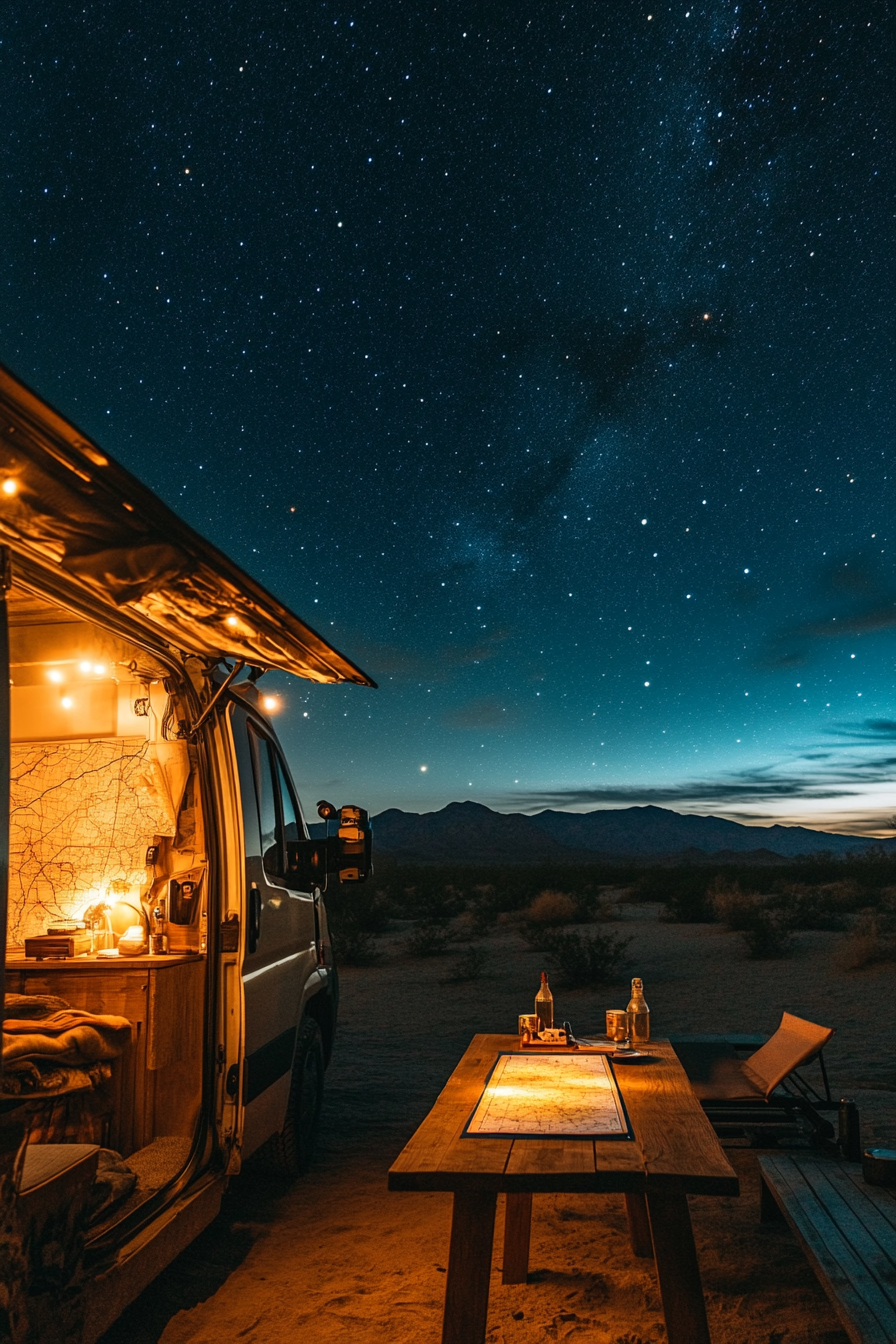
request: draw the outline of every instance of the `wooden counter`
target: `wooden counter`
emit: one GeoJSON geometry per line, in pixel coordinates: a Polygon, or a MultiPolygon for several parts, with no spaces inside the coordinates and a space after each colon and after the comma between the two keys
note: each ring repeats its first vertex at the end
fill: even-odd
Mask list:
{"type": "Polygon", "coordinates": [[[56,995],[72,1005],[100,1014],[113,1014],[127,1018],[131,1024],[131,1045],[113,1065],[113,1076],[104,1096],[109,1108],[108,1145],[126,1156],[161,1136],[192,1137],[198,1116],[201,1094],[205,999],[206,958],[196,955],[185,955],[109,958],[90,955],[61,960],[39,960],[11,953],[6,956],[6,993],[56,995]]]}

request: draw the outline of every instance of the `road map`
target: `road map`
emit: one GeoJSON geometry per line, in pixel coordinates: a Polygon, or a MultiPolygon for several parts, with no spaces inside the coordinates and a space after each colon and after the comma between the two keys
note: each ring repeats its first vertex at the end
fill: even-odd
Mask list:
{"type": "Polygon", "coordinates": [[[137,737],[14,744],[11,749],[10,810],[9,942],[20,943],[28,936],[44,933],[51,920],[80,918],[86,905],[109,898],[110,884],[115,880],[137,888],[146,883],[146,849],[160,835],[175,835],[174,813],[145,739],[137,737]]]}
{"type": "Polygon", "coordinates": [[[594,1137],[617,1138],[632,1137],[614,1077],[606,1059],[602,1055],[509,1053],[500,1055],[466,1130],[470,1136],[541,1137],[594,1137]]]}

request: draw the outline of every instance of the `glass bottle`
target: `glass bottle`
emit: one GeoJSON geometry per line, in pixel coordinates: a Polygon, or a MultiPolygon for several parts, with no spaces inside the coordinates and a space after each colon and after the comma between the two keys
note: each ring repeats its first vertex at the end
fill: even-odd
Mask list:
{"type": "Polygon", "coordinates": [[[549,987],[546,973],[542,971],[540,987],[535,1000],[535,1012],[537,1019],[537,1028],[539,1032],[553,1027],[553,997],[549,987]]]}
{"type": "Polygon", "coordinates": [[[627,1008],[628,1020],[628,1030],[632,1046],[636,1048],[649,1042],[650,1036],[650,1021],[649,1008],[645,1001],[643,993],[643,982],[638,976],[632,979],[632,996],[627,1008]]]}

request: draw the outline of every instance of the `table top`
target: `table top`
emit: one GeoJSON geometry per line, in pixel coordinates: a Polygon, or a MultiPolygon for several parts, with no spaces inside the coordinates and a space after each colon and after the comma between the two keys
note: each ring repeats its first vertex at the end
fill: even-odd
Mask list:
{"type": "Polygon", "coordinates": [[[463,1133],[499,1053],[520,1050],[518,1036],[476,1035],[430,1112],[389,1170],[389,1189],[405,1191],[493,1190],[507,1192],[645,1192],[672,1184],[690,1194],[738,1195],[739,1183],[670,1043],[662,1038],[650,1042],[650,1060],[616,1066],[615,1075],[634,1131],[634,1139],[580,1139],[482,1138],[463,1133]]]}

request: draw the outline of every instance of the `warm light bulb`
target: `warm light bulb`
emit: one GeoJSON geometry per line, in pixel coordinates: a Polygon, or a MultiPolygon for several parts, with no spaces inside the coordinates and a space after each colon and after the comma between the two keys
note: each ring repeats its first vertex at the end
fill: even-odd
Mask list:
{"type": "Polygon", "coordinates": [[[104,664],[95,664],[92,668],[93,673],[98,676],[104,676],[106,672],[106,668],[104,664]]]}
{"type": "Polygon", "coordinates": [[[92,665],[89,660],[80,661],[79,668],[80,672],[84,674],[89,674],[92,669],[92,665]]]}
{"type": "Polygon", "coordinates": [[[47,679],[56,684],[61,683],[64,679],[62,672],[57,669],[50,669],[47,673],[47,679]]]}
{"type": "Polygon", "coordinates": [[[264,710],[269,713],[276,712],[280,707],[280,703],[277,697],[271,695],[267,695],[262,698],[261,704],[264,710]]]}
{"type": "Polygon", "coordinates": [[[66,709],[70,709],[74,707],[74,702],[71,697],[66,696],[61,699],[61,704],[62,708],[66,709]]]}
{"type": "Polygon", "coordinates": [[[18,482],[12,478],[6,478],[2,484],[2,492],[9,497],[14,496],[18,490],[18,482]]]}
{"type": "Polygon", "coordinates": [[[239,624],[237,616],[230,614],[226,619],[226,623],[229,627],[234,628],[239,624]]]}

